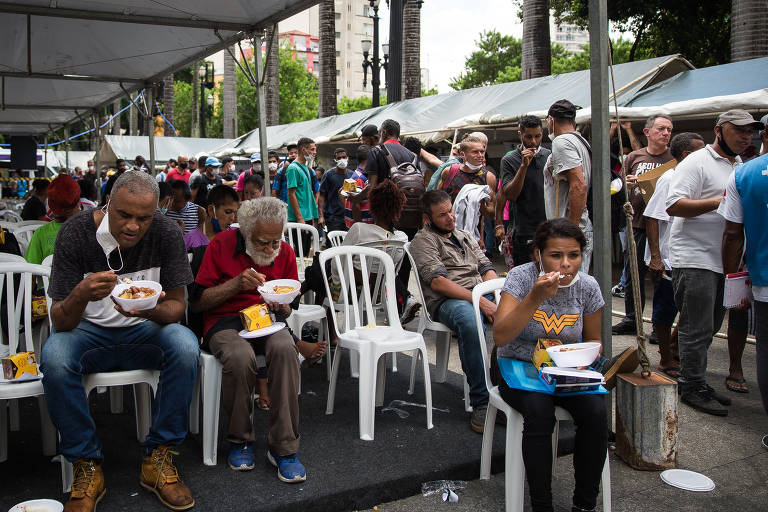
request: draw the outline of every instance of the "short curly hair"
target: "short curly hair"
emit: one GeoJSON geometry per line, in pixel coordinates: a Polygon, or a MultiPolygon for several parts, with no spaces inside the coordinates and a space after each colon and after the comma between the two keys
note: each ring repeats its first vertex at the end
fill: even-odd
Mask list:
{"type": "Polygon", "coordinates": [[[370,212],[375,222],[387,224],[392,224],[399,216],[406,201],[406,197],[403,191],[390,179],[385,179],[374,187],[369,193],[370,212]]]}

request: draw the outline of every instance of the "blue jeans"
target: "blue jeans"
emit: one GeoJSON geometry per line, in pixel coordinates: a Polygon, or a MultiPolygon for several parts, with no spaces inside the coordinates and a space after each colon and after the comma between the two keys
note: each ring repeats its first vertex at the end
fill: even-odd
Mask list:
{"type": "Polygon", "coordinates": [[[51,418],[61,435],[60,448],[63,455],[70,461],[86,458],[103,460],[102,444],[95,433],[95,424],[90,414],[82,380],[83,376],[91,373],[139,369],[161,370],[159,383],[152,407],[152,426],[142,446],[146,449],[162,445],[180,445],[187,434],[189,409],[198,370],[199,349],[196,337],[190,330],[179,324],[160,325],[151,321],[145,321],[130,327],[106,328],[84,320],[72,331],[53,333],[42,348],[41,367],[47,404],[51,418]]]}
{"type": "MultiPolygon", "coordinates": [[[[488,363],[483,361],[479,343],[473,307],[471,302],[458,299],[446,299],[439,307],[437,311],[437,320],[444,324],[457,334],[459,354],[463,371],[466,376],[470,391],[470,403],[473,407],[488,404],[488,393],[485,381],[485,365],[488,363]]],[[[493,301],[492,294],[485,297],[493,301]]]]}

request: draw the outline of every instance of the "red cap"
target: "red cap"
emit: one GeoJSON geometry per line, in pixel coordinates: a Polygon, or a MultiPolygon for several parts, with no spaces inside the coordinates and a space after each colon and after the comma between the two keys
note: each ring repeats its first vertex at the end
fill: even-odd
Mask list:
{"type": "Polygon", "coordinates": [[[80,188],[76,181],[70,176],[62,174],[53,180],[48,188],[48,204],[54,216],[60,217],[65,215],[65,210],[71,209],[79,203],[80,195],[80,188]]]}

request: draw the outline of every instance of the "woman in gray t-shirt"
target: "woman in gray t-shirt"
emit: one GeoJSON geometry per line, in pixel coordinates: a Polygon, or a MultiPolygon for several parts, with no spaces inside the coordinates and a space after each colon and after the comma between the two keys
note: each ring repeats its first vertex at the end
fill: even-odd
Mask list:
{"type": "MultiPolygon", "coordinates": [[[[579,270],[586,241],[583,232],[568,219],[558,218],[541,223],[534,237],[534,262],[513,268],[506,278],[494,325],[494,337],[499,356],[530,361],[537,338],[557,338],[565,344],[583,341],[600,341],[601,321],[600,310],[605,305],[596,279],[579,270]]],[[[555,406],[561,406],[572,415],[577,427],[574,452],[574,462],[576,486],[573,496],[573,512],[594,511],[607,448],[608,431],[605,405],[602,395],[557,396],[509,388],[495,370],[501,397],[524,417],[522,452],[534,512],[553,510],[551,489],[552,449],[551,437],[555,423],[555,406]]]]}

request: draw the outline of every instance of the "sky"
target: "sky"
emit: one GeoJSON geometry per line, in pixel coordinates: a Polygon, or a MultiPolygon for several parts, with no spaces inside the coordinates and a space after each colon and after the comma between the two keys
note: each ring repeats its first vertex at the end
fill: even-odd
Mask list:
{"type": "MultiPolygon", "coordinates": [[[[472,0],[425,0],[421,9],[421,67],[429,70],[429,85],[437,88],[441,94],[452,90],[448,85],[452,79],[463,71],[466,58],[476,49],[475,43],[482,31],[496,30],[506,35],[512,35],[518,38],[522,38],[522,22],[518,16],[519,6],[514,0],[475,0],[482,6],[478,9],[472,9],[472,0]]],[[[380,31],[382,43],[389,39],[389,11],[386,1],[380,3],[380,31]]]]}

